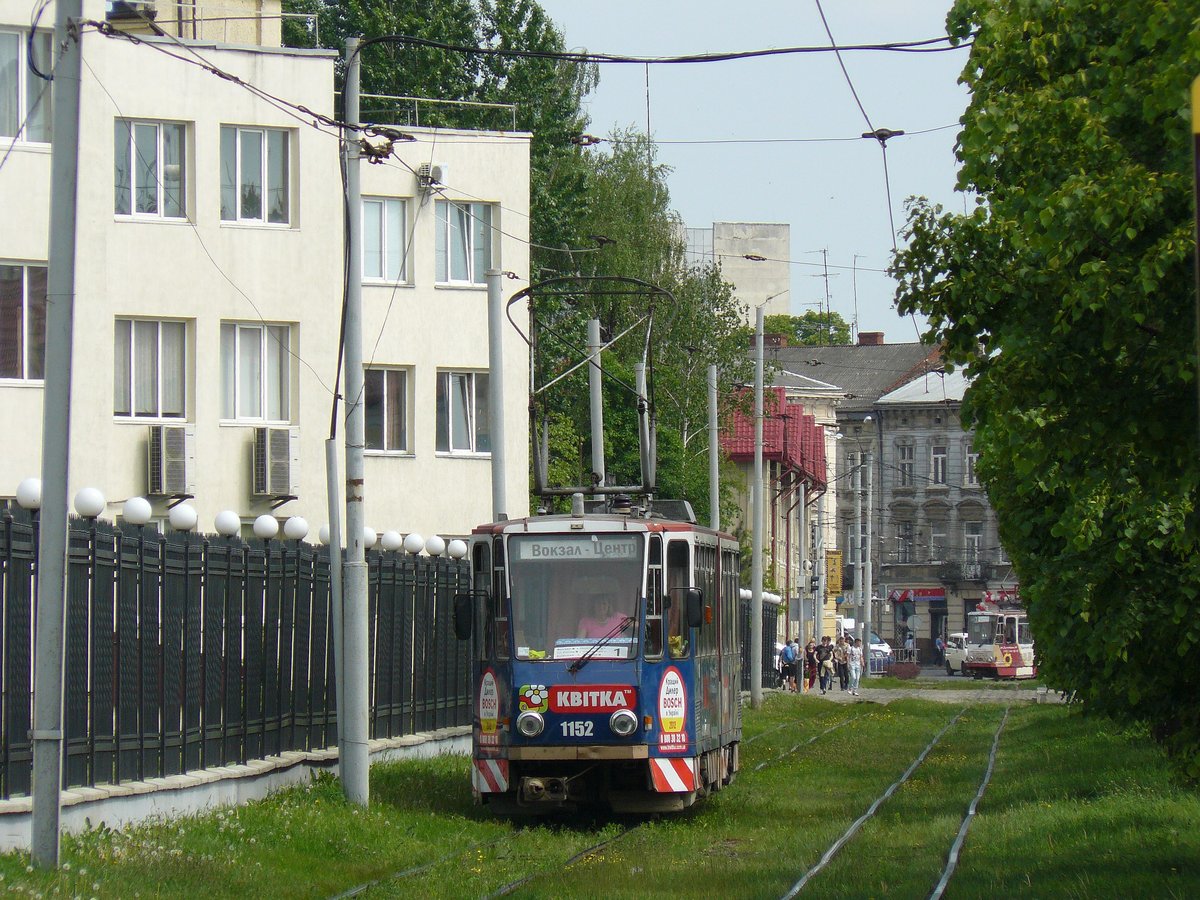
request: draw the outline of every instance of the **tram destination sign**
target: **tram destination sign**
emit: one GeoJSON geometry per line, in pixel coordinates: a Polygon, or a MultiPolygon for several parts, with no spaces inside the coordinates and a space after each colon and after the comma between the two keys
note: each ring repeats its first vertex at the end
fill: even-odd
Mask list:
{"type": "Polygon", "coordinates": [[[553,536],[523,537],[517,544],[517,558],[524,561],[587,560],[629,560],[637,558],[638,550],[636,538],[629,536],[606,537],[593,535],[589,536],[553,536]]]}

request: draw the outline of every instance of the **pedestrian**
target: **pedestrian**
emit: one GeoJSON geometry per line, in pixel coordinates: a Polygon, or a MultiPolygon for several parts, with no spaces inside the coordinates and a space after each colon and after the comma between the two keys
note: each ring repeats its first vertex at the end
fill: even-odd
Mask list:
{"type": "Polygon", "coordinates": [[[798,638],[794,641],[790,639],[781,652],[783,686],[785,690],[793,692],[797,690],[796,678],[797,672],[798,638]]]}
{"type": "Polygon", "coordinates": [[[815,655],[817,659],[819,668],[818,673],[822,695],[826,694],[832,687],[832,679],[834,671],[834,659],[833,654],[834,646],[829,635],[824,635],[822,639],[822,643],[816,648],[815,655]]]}
{"type": "Polygon", "coordinates": [[[848,688],[848,643],[843,635],[839,635],[834,647],[834,654],[835,672],[838,678],[840,690],[844,693],[848,688]]]}
{"type": "Polygon", "coordinates": [[[935,640],[935,663],[939,666],[943,664],[945,657],[945,643],[941,634],[939,634],[935,640]]]}
{"type": "Polygon", "coordinates": [[[814,642],[810,640],[806,647],[804,656],[805,676],[805,690],[810,691],[813,689],[817,676],[819,664],[816,655],[816,646],[814,642]]]}
{"type": "Polygon", "coordinates": [[[858,691],[862,670],[864,656],[861,639],[855,638],[848,649],[847,655],[848,661],[849,693],[854,696],[858,696],[858,691]]]}

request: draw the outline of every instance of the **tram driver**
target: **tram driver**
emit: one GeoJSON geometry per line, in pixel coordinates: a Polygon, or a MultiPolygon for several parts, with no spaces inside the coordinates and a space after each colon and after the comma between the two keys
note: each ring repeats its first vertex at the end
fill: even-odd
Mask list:
{"type": "Polygon", "coordinates": [[[577,632],[580,637],[592,639],[602,638],[614,633],[627,618],[626,614],[616,609],[614,593],[616,585],[608,579],[590,581],[588,588],[581,596],[581,607],[583,615],[579,622],[577,632]]]}

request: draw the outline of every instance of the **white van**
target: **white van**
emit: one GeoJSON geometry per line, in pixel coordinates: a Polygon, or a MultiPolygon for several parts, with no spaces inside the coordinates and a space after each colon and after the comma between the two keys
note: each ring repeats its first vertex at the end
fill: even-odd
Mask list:
{"type": "Polygon", "coordinates": [[[946,671],[948,675],[965,674],[964,667],[966,656],[966,647],[967,633],[952,633],[947,636],[944,654],[946,671]]]}

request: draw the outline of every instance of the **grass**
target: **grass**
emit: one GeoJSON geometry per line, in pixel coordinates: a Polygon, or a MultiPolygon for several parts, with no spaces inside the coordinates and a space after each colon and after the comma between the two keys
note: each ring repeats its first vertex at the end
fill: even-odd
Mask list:
{"type": "MultiPolygon", "coordinates": [[[[903,698],[890,704],[834,704],[796,695],[774,695],[757,711],[747,710],[741,772],[734,785],[683,815],[646,820],[577,817],[527,827],[490,817],[471,804],[466,759],[451,757],[381,765],[372,770],[372,806],[365,811],[346,803],[330,777],[243,807],[115,832],[104,828],[63,839],[63,866],[56,874],[34,871],[23,854],[0,855],[0,889],[26,896],[135,897],[329,897],[370,882],[368,897],[482,897],[535,871],[540,875],[513,893],[524,898],[713,896],[780,897],[896,781],[940,729],[962,712],[913,774],[810,883],[801,896],[928,897],[964,814],[977,789],[1004,706],[995,703],[964,706],[903,698]],[[564,870],[563,861],[638,822],[641,826],[564,870]]],[[[1117,896],[1200,897],[1200,794],[1172,783],[1161,755],[1142,733],[1121,731],[1062,707],[1024,703],[1010,709],[992,781],[966,841],[948,896],[1106,897],[1117,896]]]]}
{"type": "Polygon", "coordinates": [[[862,680],[861,687],[889,689],[910,689],[959,691],[966,690],[1027,691],[1034,691],[1047,685],[1038,678],[1015,680],[976,679],[958,676],[950,678],[919,676],[912,679],[902,679],[885,675],[862,680]]]}

